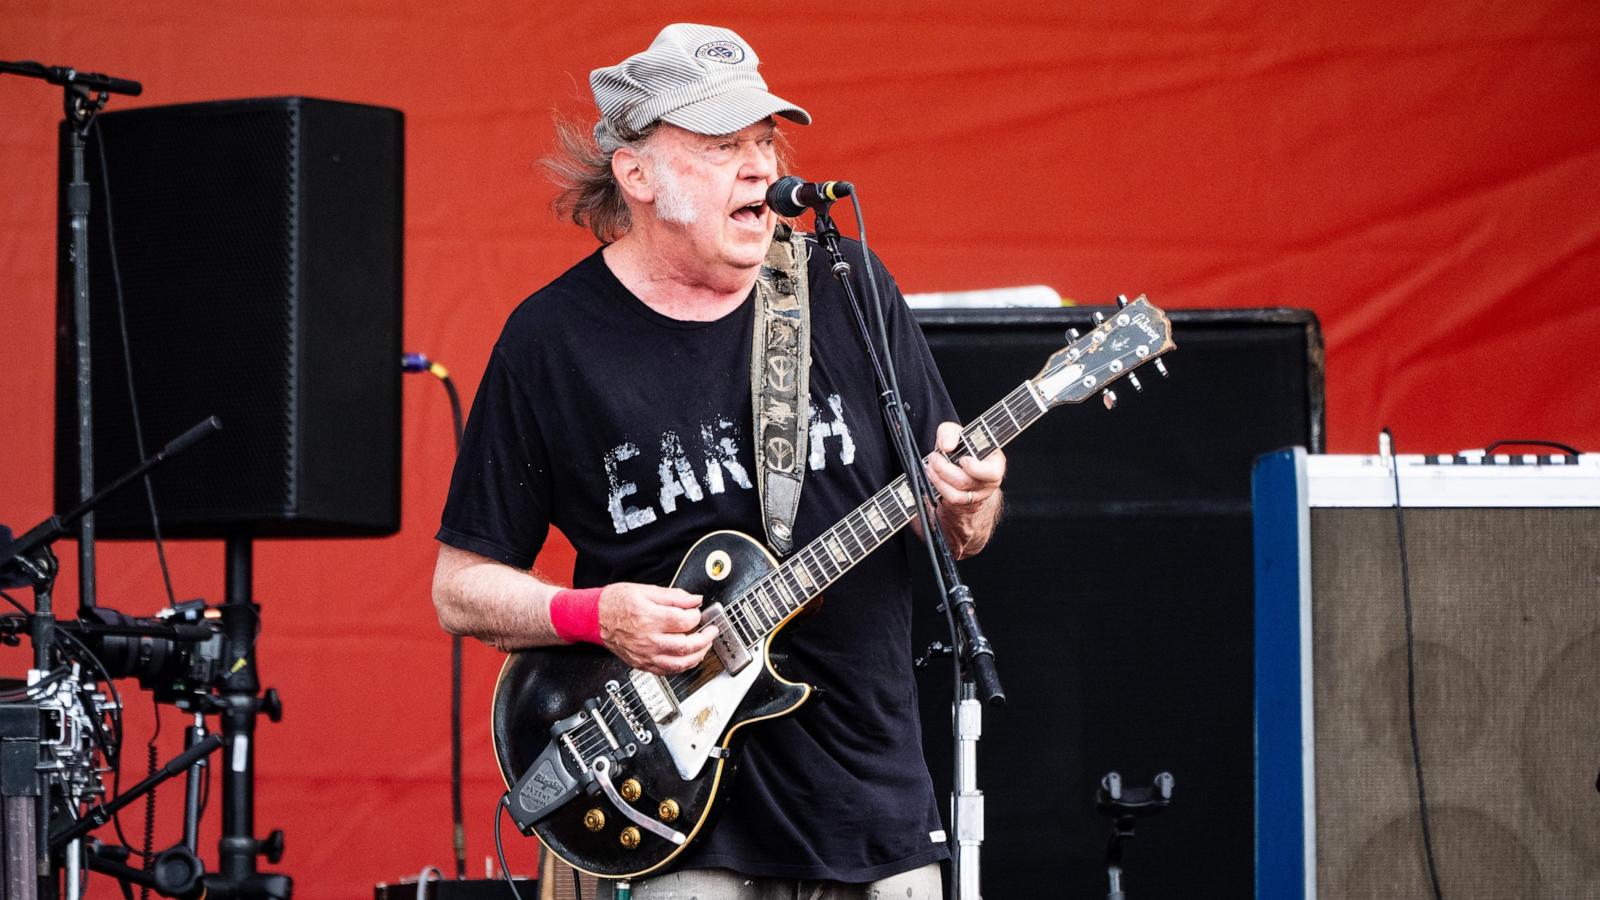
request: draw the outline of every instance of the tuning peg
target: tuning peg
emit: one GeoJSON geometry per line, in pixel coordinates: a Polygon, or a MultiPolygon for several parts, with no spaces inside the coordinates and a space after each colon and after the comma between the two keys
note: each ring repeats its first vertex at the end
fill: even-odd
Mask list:
{"type": "Polygon", "coordinates": [[[1154,367],[1161,377],[1164,378],[1168,377],[1168,371],[1162,360],[1159,358],[1153,361],[1154,367]]]}
{"type": "Polygon", "coordinates": [[[1075,342],[1080,338],[1081,334],[1079,330],[1075,328],[1069,328],[1066,332],[1066,337],[1069,342],[1075,342]]]}
{"type": "Polygon", "coordinates": [[[1109,388],[1101,391],[1103,406],[1108,410],[1113,409],[1117,403],[1117,396],[1115,392],[1109,388]]]}
{"type": "Polygon", "coordinates": [[[1127,295],[1119,294],[1116,299],[1116,301],[1118,308],[1124,308],[1129,305],[1130,302],[1126,296],[1127,295]]]}
{"type": "Polygon", "coordinates": [[[1127,377],[1130,384],[1136,392],[1142,392],[1142,385],[1136,374],[1130,372],[1127,377]]]}
{"type": "Polygon", "coordinates": [[[1104,314],[1098,311],[1094,311],[1091,316],[1096,325],[1098,325],[1104,322],[1106,318],[1104,314]]]}

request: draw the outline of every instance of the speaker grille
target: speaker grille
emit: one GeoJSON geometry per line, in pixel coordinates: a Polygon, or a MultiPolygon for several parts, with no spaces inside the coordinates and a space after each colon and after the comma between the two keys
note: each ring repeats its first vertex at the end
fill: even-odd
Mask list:
{"type": "MultiPolygon", "coordinates": [[[[97,482],[102,484],[138,462],[120,338],[100,170],[100,150],[105,149],[133,369],[147,454],[208,415],[220,416],[225,429],[157,472],[154,481],[163,523],[173,535],[386,533],[398,527],[400,118],[394,111],[294,98],[144,108],[101,116],[88,148],[91,185],[91,322],[97,482]],[[357,319],[365,337],[333,324],[340,319],[357,319]]],[[[70,505],[77,495],[70,262],[62,257],[58,378],[57,503],[70,505]]],[[[104,536],[145,536],[149,517],[142,491],[132,490],[104,506],[98,525],[104,536]]]]}
{"type": "MultiPolygon", "coordinates": [[[[1446,896],[1470,898],[1600,895],[1600,832],[1595,779],[1600,757],[1600,511],[1592,509],[1413,509],[1405,512],[1414,614],[1418,735],[1428,792],[1435,856],[1446,896]]],[[[1394,512],[1381,509],[1312,509],[1313,652],[1319,897],[1427,896],[1429,890],[1423,854],[1408,723],[1404,617],[1394,512]]]]}

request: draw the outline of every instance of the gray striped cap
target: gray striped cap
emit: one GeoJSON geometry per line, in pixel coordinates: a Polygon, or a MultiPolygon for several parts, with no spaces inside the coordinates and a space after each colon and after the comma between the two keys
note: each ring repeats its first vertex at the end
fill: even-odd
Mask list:
{"type": "Polygon", "coordinates": [[[805,110],[768,92],[766,84],[758,73],[759,60],[753,49],[736,33],[724,28],[694,24],[674,24],[664,27],[646,51],[631,56],[619,64],[591,71],[590,83],[602,117],[636,132],[659,120],[704,135],[731,134],[772,115],[780,115],[800,124],[810,124],[812,118],[805,110]]]}

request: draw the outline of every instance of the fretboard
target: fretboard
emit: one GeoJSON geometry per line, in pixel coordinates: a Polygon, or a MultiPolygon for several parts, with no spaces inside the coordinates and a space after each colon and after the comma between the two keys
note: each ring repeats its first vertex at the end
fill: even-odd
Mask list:
{"type": "MultiPolygon", "coordinates": [[[[753,646],[812,598],[821,593],[916,517],[914,494],[903,474],[724,606],[729,619],[745,646],[753,646]]],[[[1048,408],[1039,398],[1031,382],[1024,382],[963,430],[961,443],[947,457],[955,463],[969,454],[981,459],[1008,443],[1044,414],[1048,408]]]]}

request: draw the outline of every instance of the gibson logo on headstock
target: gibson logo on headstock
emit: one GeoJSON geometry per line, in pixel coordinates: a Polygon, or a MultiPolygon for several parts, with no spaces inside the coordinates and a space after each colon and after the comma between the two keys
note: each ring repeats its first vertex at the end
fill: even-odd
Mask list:
{"type": "Polygon", "coordinates": [[[1151,324],[1151,320],[1148,314],[1141,312],[1132,318],[1133,324],[1137,326],[1150,340],[1159,344],[1162,339],[1156,328],[1151,324]]]}

